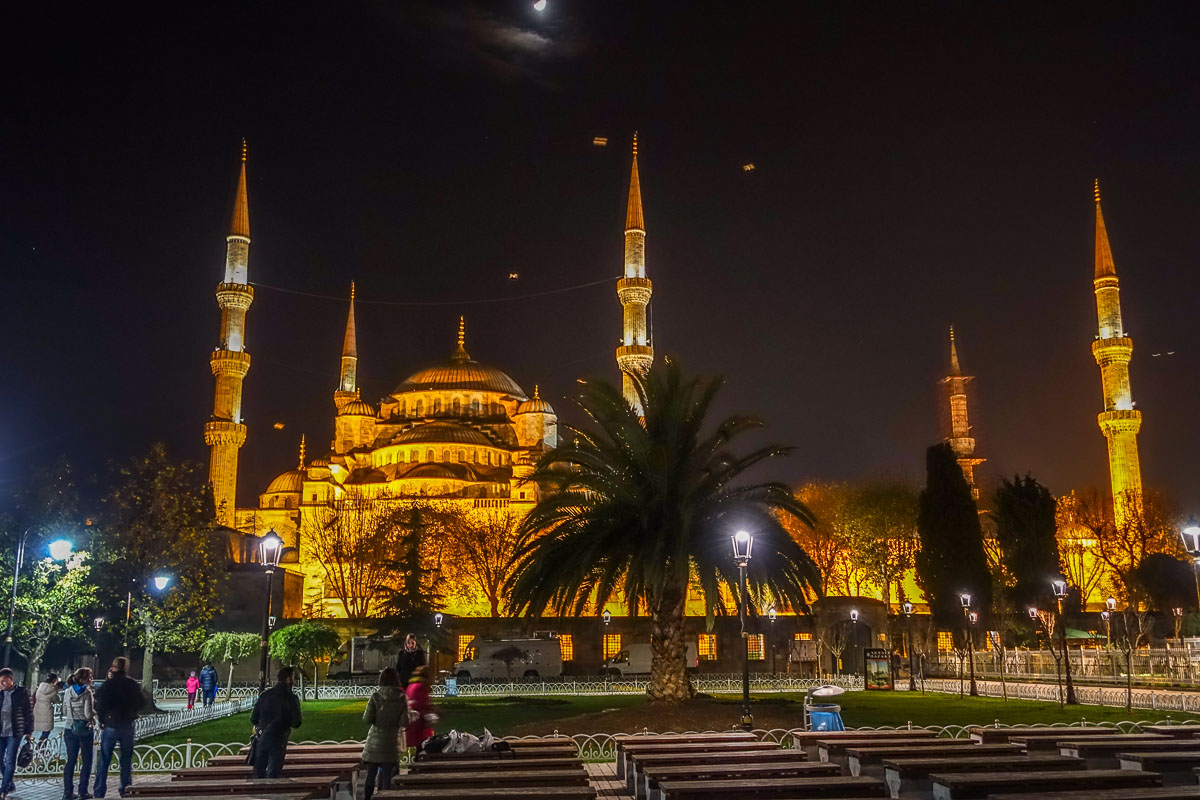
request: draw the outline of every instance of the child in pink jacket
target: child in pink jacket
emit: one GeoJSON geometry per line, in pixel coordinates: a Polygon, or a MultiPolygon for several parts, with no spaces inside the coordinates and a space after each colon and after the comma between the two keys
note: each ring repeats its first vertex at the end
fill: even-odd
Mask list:
{"type": "Polygon", "coordinates": [[[187,702],[188,700],[187,709],[192,710],[194,706],[194,702],[200,687],[200,682],[195,671],[192,671],[186,682],[187,702]]]}

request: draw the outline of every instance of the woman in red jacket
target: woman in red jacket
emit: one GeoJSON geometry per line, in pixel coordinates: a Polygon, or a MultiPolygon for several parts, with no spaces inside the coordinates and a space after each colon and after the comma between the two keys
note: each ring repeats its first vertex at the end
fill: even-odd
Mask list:
{"type": "Polygon", "coordinates": [[[417,747],[434,734],[429,722],[436,720],[430,700],[430,680],[427,666],[418,666],[412,672],[406,691],[410,720],[405,730],[406,746],[417,747]]]}

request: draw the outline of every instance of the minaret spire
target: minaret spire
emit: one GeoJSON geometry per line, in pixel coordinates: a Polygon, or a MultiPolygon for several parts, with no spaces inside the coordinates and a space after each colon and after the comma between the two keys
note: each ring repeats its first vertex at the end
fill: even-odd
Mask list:
{"type": "Polygon", "coordinates": [[[950,326],[949,338],[950,350],[950,364],[948,374],[941,382],[947,387],[949,418],[945,440],[955,452],[957,461],[972,492],[973,497],[978,500],[980,493],[975,480],[974,469],[986,460],[975,456],[975,440],[971,433],[969,421],[966,384],[974,378],[963,374],[959,360],[954,327],[950,326]]]}
{"type": "Polygon", "coordinates": [[[452,361],[470,361],[470,356],[465,347],[466,330],[465,321],[465,316],[460,315],[459,319],[456,343],[456,348],[452,356],[452,361]]]}
{"type": "Polygon", "coordinates": [[[300,438],[298,469],[300,471],[304,471],[306,467],[306,438],[303,433],[300,438]]]}
{"type": "Polygon", "coordinates": [[[626,217],[623,277],[617,283],[617,294],[623,309],[623,333],[621,346],[616,349],[616,361],[622,373],[622,390],[625,401],[640,412],[640,401],[632,375],[645,375],[653,365],[654,352],[650,341],[647,320],[647,308],[652,295],[652,282],[646,277],[645,262],[645,227],[638,168],[638,145],[635,131],[632,148],[632,161],[626,217]]]}
{"type": "Polygon", "coordinates": [[[243,423],[241,406],[243,381],[250,367],[250,355],[244,350],[246,314],[253,301],[253,290],[248,281],[248,253],[250,244],[246,165],[246,143],[243,139],[239,172],[230,232],[227,236],[226,259],[223,281],[217,286],[216,296],[221,312],[220,340],[210,359],[210,367],[215,379],[213,413],[205,428],[205,442],[210,448],[209,479],[213,489],[218,521],[229,528],[235,524],[237,474],[239,450],[246,440],[247,430],[243,423]]]}
{"type": "Polygon", "coordinates": [[[1141,423],[1141,412],[1134,407],[1129,370],[1133,347],[1132,339],[1124,332],[1120,303],[1118,278],[1102,211],[1098,179],[1093,186],[1096,218],[1094,287],[1098,322],[1098,334],[1092,345],[1092,352],[1101,372],[1104,409],[1098,416],[1098,424],[1107,441],[1110,476],[1116,519],[1122,522],[1133,503],[1140,507],[1142,488],[1137,438],[1141,423]]]}
{"type": "Polygon", "coordinates": [[[355,283],[351,280],[347,319],[340,363],[340,376],[338,389],[334,394],[334,402],[339,412],[348,403],[357,398],[357,350],[355,308],[355,283]]]}

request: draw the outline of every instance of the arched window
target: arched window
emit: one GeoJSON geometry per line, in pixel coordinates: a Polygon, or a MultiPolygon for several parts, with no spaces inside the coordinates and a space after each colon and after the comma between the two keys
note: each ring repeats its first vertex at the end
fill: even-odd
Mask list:
{"type": "Polygon", "coordinates": [[[435,455],[433,449],[428,449],[426,455],[426,462],[433,462],[435,459],[435,455]]]}
{"type": "Polygon", "coordinates": [[[455,462],[465,463],[466,459],[465,454],[463,450],[458,450],[455,454],[455,462]]]}
{"type": "Polygon", "coordinates": [[[450,459],[449,450],[444,448],[441,455],[441,463],[448,463],[450,459]]]}
{"type": "Polygon", "coordinates": [[[416,416],[420,417],[424,415],[424,406],[423,399],[418,399],[415,406],[416,416]]]}
{"type": "Polygon", "coordinates": [[[471,400],[471,413],[475,416],[479,416],[481,408],[480,400],[477,396],[471,400]]]}
{"type": "Polygon", "coordinates": [[[406,400],[402,400],[399,406],[399,416],[403,417],[407,416],[407,404],[406,400]]]}
{"type": "Polygon", "coordinates": [[[433,415],[437,415],[441,413],[442,408],[441,399],[439,398],[434,398],[432,410],[433,415]]]}
{"type": "Polygon", "coordinates": [[[452,411],[455,416],[461,416],[462,406],[461,401],[459,397],[454,397],[452,403],[452,411]]]}

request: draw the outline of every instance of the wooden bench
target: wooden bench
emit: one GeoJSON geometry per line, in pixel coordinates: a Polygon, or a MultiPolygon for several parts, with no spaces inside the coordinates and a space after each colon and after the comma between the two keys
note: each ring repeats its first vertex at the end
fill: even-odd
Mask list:
{"type": "Polygon", "coordinates": [[[1120,732],[1116,728],[1093,726],[1086,727],[1080,726],[1073,727],[1063,726],[1031,726],[1027,727],[1013,726],[973,726],[967,729],[971,738],[982,743],[1001,742],[1008,742],[1012,736],[1028,737],[1055,736],[1065,733],[1071,734],[1069,738],[1078,738],[1093,735],[1113,735],[1120,732]]]}
{"type": "Polygon", "coordinates": [[[640,771],[639,782],[637,797],[653,798],[661,781],[694,780],[719,780],[808,777],[841,777],[840,767],[832,764],[802,761],[754,764],[699,764],[645,767],[640,771]]]}
{"type": "MultiPolygon", "coordinates": [[[[821,740],[817,742],[819,760],[837,763],[848,767],[847,749],[865,748],[873,746],[906,747],[915,747],[924,745],[933,746],[935,741],[928,739],[898,739],[894,738],[884,742],[869,738],[867,739],[857,739],[821,740]]],[[[970,739],[945,739],[936,741],[936,746],[948,749],[959,749],[976,746],[970,739]]]]}
{"type": "Polygon", "coordinates": [[[1088,769],[1119,769],[1118,752],[1181,752],[1196,751],[1197,743],[1192,741],[1163,738],[1156,740],[1122,740],[1121,737],[1103,738],[1098,737],[1081,741],[1061,741],[1057,743],[1059,754],[1082,758],[1086,760],[1088,769]]]}
{"type": "Polygon", "coordinates": [[[634,755],[629,763],[629,771],[626,777],[626,783],[638,798],[645,797],[647,793],[643,770],[651,767],[682,766],[698,764],[712,764],[716,765],[729,764],[739,765],[773,763],[783,763],[787,764],[808,763],[807,755],[799,750],[778,748],[777,749],[742,752],[663,753],[634,755]]]}
{"type": "Polygon", "coordinates": [[[1164,785],[1181,785],[1196,786],[1196,779],[1193,771],[1200,766],[1200,743],[1193,743],[1197,745],[1194,750],[1185,752],[1155,751],[1120,752],[1116,755],[1121,769],[1154,772],[1163,776],[1164,785]]]}
{"type": "MultiPolygon", "coordinates": [[[[295,778],[251,779],[230,779],[222,781],[219,786],[221,794],[240,798],[248,795],[281,793],[286,794],[300,794],[312,798],[331,798],[333,794],[334,780],[324,778],[295,778]]],[[[213,794],[216,787],[212,781],[173,781],[168,783],[134,784],[126,789],[127,796],[141,797],[150,796],[193,798],[213,794]]]]}
{"type": "Polygon", "coordinates": [[[1028,737],[1022,736],[1016,736],[1009,738],[1011,743],[1024,745],[1027,752],[1043,751],[1047,752],[1058,751],[1060,743],[1069,742],[1121,740],[1132,743],[1155,741],[1178,741],[1165,736],[1154,734],[1114,734],[1110,733],[1106,735],[1089,735],[1082,737],[1077,737],[1070,734],[1061,735],[1028,737]]]}
{"type": "Polygon", "coordinates": [[[1023,755],[1001,755],[977,756],[972,754],[960,757],[896,758],[887,759],[882,762],[883,778],[893,798],[915,795],[928,796],[931,791],[930,774],[942,772],[990,772],[1006,770],[1029,771],[1082,769],[1085,763],[1080,759],[1058,756],[1031,757],[1023,755]]]}
{"type": "Polygon", "coordinates": [[[731,742],[711,741],[674,744],[644,743],[626,743],[619,755],[619,763],[623,763],[624,769],[618,769],[618,777],[623,778],[632,789],[636,784],[631,764],[634,756],[645,754],[699,754],[717,752],[736,752],[741,753],[780,749],[778,743],[769,741],[735,741],[731,742]]]}
{"type": "MultiPolygon", "coordinates": [[[[882,777],[883,771],[882,762],[887,759],[898,758],[950,758],[959,754],[972,757],[993,756],[1009,756],[1023,754],[1023,750],[1019,745],[1009,744],[969,744],[965,746],[957,745],[949,746],[930,742],[914,746],[882,745],[877,746],[848,748],[845,752],[849,771],[851,775],[867,774],[882,777]]],[[[948,740],[962,742],[971,740],[948,740]]]]}
{"type": "MultiPolygon", "coordinates": [[[[307,800],[312,796],[308,793],[256,793],[237,796],[239,800],[307,800]]],[[[228,800],[229,794],[214,795],[191,795],[188,800],[228,800]]],[[[171,795],[167,796],[161,795],[137,795],[140,800],[178,800],[178,796],[171,795]]]]}
{"type": "Polygon", "coordinates": [[[712,741],[758,741],[752,733],[744,731],[731,731],[729,732],[685,734],[627,734],[614,737],[616,745],[616,771],[618,779],[626,777],[623,754],[625,745],[645,743],[675,744],[694,743],[712,741]]]}
{"type": "Polygon", "coordinates": [[[729,800],[733,798],[760,798],[765,799],[886,797],[887,793],[884,782],[871,778],[842,776],[837,777],[781,778],[697,781],[660,781],[652,800],[729,800]]]}
{"type": "Polygon", "coordinates": [[[484,750],[486,751],[425,753],[419,754],[419,760],[471,759],[478,758],[482,759],[544,757],[555,755],[564,755],[570,757],[578,755],[578,749],[574,743],[569,740],[565,743],[532,747],[524,747],[506,751],[484,750]]]}
{"type": "MultiPolygon", "coordinates": [[[[1080,791],[1081,792],[1046,792],[1037,794],[1038,800],[1189,800],[1200,797],[1200,786],[1193,787],[1167,787],[1080,791]]],[[[993,794],[988,796],[988,800],[1030,800],[1030,794],[993,794]]]]}
{"type": "Polygon", "coordinates": [[[1200,724],[1180,724],[1176,725],[1164,724],[1157,724],[1153,725],[1142,725],[1141,729],[1143,733],[1151,733],[1170,736],[1174,738],[1193,739],[1195,735],[1200,734],[1200,724]]]}
{"type": "MultiPolygon", "coordinates": [[[[182,769],[175,771],[172,776],[172,781],[215,781],[231,779],[244,779],[253,777],[253,768],[246,765],[239,766],[216,766],[182,769]]],[[[285,761],[282,770],[281,778],[300,778],[327,777],[332,780],[347,779],[358,768],[359,764],[293,764],[285,761]]]]}
{"type": "Polygon", "coordinates": [[[791,733],[793,747],[804,751],[814,760],[817,756],[817,742],[821,740],[833,740],[843,738],[856,738],[863,739],[868,738],[886,740],[896,739],[939,738],[936,731],[921,729],[887,729],[883,730],[809,731],[796,731],[791,733]]]}
{"type": "Polygon", "coordinates": [[[409,772],[431,772],[504,769],[530,769],[583,767],[582,759],[576,756],[532,757],[523,757],[519,759],[456,759],[416,761],[409,766],[409,772]]]}
{"type": "Polygon", "coordinates": [[[393,777],[393,788],[429,788],[440,787],[453,788],[506,786],[519,787],[588,785],[588,775],[585,769],[579,768],[530,770],[512,769],[478,770],[443,772],[427,772],[409,773],[393,777]]]}
{"type": "Polygon", "coordinates": [[[1014,771],[977,773],[958,772],[930,774],[933,800],[965,800],[971,798],[986,798],[989,794],[1021,792],[1042,797],[1048,791],[1120,789],[1161,786],[1161,777],[1156,774],[1123,770],[1064,770],[1039,772],[1018,772],[1014,771]]]}
{"type": "Polygon", "coordinates": [[[485,797],[491,800],[500,800],[507,798],[537,800],[596,800],[596,790],[589,786],[551,786],[547,787],[489,787],[484,794],[478,787],[454,787],[389,789],[375,792],[375,800],[480,800],[485,797]]]}
{"type": "MultiPolygon", "coordinates": [[[[352,764],[361,763],[361,754],[343,753],[325,754],[303,753],[295,753],[288,751],[285,759],[287,764],[352,764]]],[[[227,756],[216,756],[209,759],[207,765],[211,767],[247,766],[245,756],[229,755],[227,756]]]]}
{"type": "MultiPolygon", "coordinates": [[[[361,755],[364,745],[360,743],[334,743],[330,744],[289,744],[286,752],[290,755],[294,753],[353,753],[361,755]]],[[[243,746],[238,750],[239,754],[245,756],[249,751],[248,746],[243,746]]]]}

